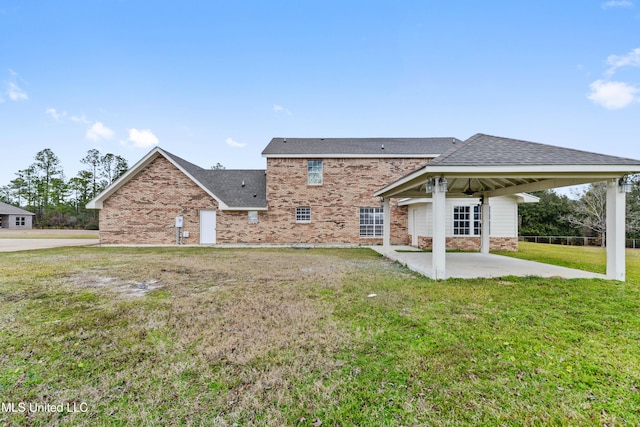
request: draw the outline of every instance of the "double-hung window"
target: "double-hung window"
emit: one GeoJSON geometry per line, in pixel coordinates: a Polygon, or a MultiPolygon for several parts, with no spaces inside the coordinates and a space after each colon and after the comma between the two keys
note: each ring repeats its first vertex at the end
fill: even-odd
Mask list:
{"type": "Polygon", "coordinates": [[[360,238],[372,238],[383,237],[383,222],[384,224],[383,208],[377,207],[367,207],[359,209],[360,238]]]}
{"type": "Polygon", "coordinates": [[[26,220],[26,218],[24,217],[16,217],[16,226],[25,226],[26,220]]]}
{"type": "Polygon", "coordinates": [[[323,164],[322,160],[308,160],[308,185],[322,185],[323,181],[323,164]]]}
{"type": "Polygon", "coordinates": [[[479,204],[475,206],[453,206],[453,235],[462,236],[476,236],[481,234],[481,209],[479,204]]]}

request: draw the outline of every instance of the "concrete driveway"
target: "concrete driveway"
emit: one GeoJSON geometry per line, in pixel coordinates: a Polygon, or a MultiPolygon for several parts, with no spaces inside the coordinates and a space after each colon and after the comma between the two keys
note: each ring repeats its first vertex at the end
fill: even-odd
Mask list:
{"type": "Polygon", "coordinates": [[[77,230],[22,230],[0,229],[0,252],[11,252],[29,250],[71,246],[86,246],[95,245],[99,243],[97,232],[93,231],[77,230]]]}
{"type": "MultiPolygon", "coordinates": [[[[467,279],[476,278],[492,278],[506,276],[528,276],[574,278],[597,278],[606,279],[605,275],[537,262],[524,260],[491,254],[454,252],[446,254],[446,277],[467,279]]],[[[388,251],[384,251],[382,247],[371,247],[383,255],[406,266],[410,269],[431,278],[432,270],[432,254],[428,252],[404,252],[404,250],[416,250],[410,247],[394,247],[388,251]],[[397,250],[403,250],[403,252],[397,252],[397,250]]]]}

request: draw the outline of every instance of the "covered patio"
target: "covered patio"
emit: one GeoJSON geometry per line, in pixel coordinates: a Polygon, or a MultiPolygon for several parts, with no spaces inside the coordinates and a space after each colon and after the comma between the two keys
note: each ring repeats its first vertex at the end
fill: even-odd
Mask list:
{"type": "MultiPolygon", "coordinates": [[[[591,272],[498,255],[481,253],[456,253],[446,253],[446,274],[444,279],[455,278],[469,279],[480,278],[492,278],[508,276],[517,276],[524,277],[528,276],[572,278],[592,278],[607,279],[605,275],[591,272]]],[[[427,277],[433,278],[433,260],[432,253],[420,251],[408,246],[393,246],[389,249],[382,246],[377,246],[372,248],[391,260],[399,262],[408,268],[427,277]]]]}
{"type": "Polygon", "coordinates": [[[507,261],[495,263],[489,252],[491,232],[490,199],[494,197],[603,181],[607,182],[607,199],[606,204],[607,226],[606,250],[607,256],[606,279],[625,281],[625,207],[626,193],[631,188],[626,176],[640,172],[640,160],[630,159],[494,136],[478,134],[446,152],[421,168],[379,190],[374,194],[383,200],[384,220],[383,252],[388,256],[397,256],[390,244],[390,198],[430,198],[432,206],[432,252],[415,254],[425,258],[422,267],[424,274],[434,279],[445,279],[454,275],[447,271],[458,263],[467,264],[466,271],[477,271],[476,277],[493,277],[508,274],[507,261]],[[481,257],[458,256],[471,254],[447,254],[445,224],[446,214],[446,197],[477,197],[481,206],[481,257]],[[485,276],[487,270],[494,270],[495,276],[485,276]]]}

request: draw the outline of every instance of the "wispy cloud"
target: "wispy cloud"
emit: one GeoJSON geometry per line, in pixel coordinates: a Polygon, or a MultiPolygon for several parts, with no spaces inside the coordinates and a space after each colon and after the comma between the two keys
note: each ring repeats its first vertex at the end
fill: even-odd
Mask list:
{"type": "Polygon", "coordinates": [[[50,108],[45,109],[45,114],[51,116],[54,120],[59,121],[63,120],[67,115],[67,111],[59,112],[54,108],[50,108]]]}
{"type": "Polygon", "coordinates": [[[620,68],[627,67],[640,67],[640,48],[636,48],[631,51],[625,55],[611,55],[607,58],[606,62],[610,67],[605,74],[611,76],[617,72],[620,68]]]}
{"type": "Polygon", "coordinates": [[[86,138],[95,141],[106,140],[111,139],[115,135],[114,131],[110,129],[100,122],[96,122],[87,130],[86,134],[86,138]]]}
{"type": "Polygon", "coordinates": [[[288,109],[280,105],[276,104],[274,104],[273,107],[273,111],[276,113],[284,113],[288,115],[292,115],[292,112],[288,109]]]}
{"type": "Polygon", "coordinates": [[[74,115],[69,117],[70,120],[74,122],[79,123],[90,124],[91,122],[92,121],[88,120],[84,113],[80,116],[78,116],[74,115]]]}
{"type": "Polygon", "coordinates": [[[628,8],[633,7],[633,2],[629,0],[610,0],[603,3],[602,4],[602,8],[605,9],[619,7],[624,7],[628,8]]]}
{"type": "Polygon", "coordinates": [[[5,81],[5,88],[7,96],[13,101],[25,101],[29,99],[27,94],[19,85],[22,81],[17,73],[9,68],[9,79],[5,81]]]}
{"type": "Polygon", "coordinates": [[[241,143],[236,141],[230,137],[228,138],[226,138],[225,142],[228,146],[236,148],[242,148],[246,146],[246,144],[245,143],[241,143]]]}
{"type": "Polygon", "coordinates": [[[158,138],[154,135],[150,129],[145,129],[139,130],[132,127],[129,131],[129,136],[128,141],[121,141],[121,145],[127,145],[131,146],[135,148],[149,148],[159,143],[158,138]]]}
{"type": "Polygon", "coordinates": [[[613,110],[625,108],[636,102],[640,102],[640,89],[630,83],[619,81],[612,81],[611,79],[620,69],[628,67],[640,67],[640,48],[636,48],[625,55],[611,55],[607,58],[606,63],[609,67],[604,73],[604,79],[598,79],[590,84],[590,92],[587,96],[591,101],[607,109],[613,110]]]}

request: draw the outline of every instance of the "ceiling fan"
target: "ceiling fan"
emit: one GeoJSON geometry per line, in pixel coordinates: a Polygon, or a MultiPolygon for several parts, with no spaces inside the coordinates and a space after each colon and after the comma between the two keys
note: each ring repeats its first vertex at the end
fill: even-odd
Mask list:
{"type": "Polygon", "coordinates": [[[469,178],[468,185],[468,187],[463,193],[468,196],[473,196],[475,193],[476,192],[471,189],[471,178],[469,178]]]}

